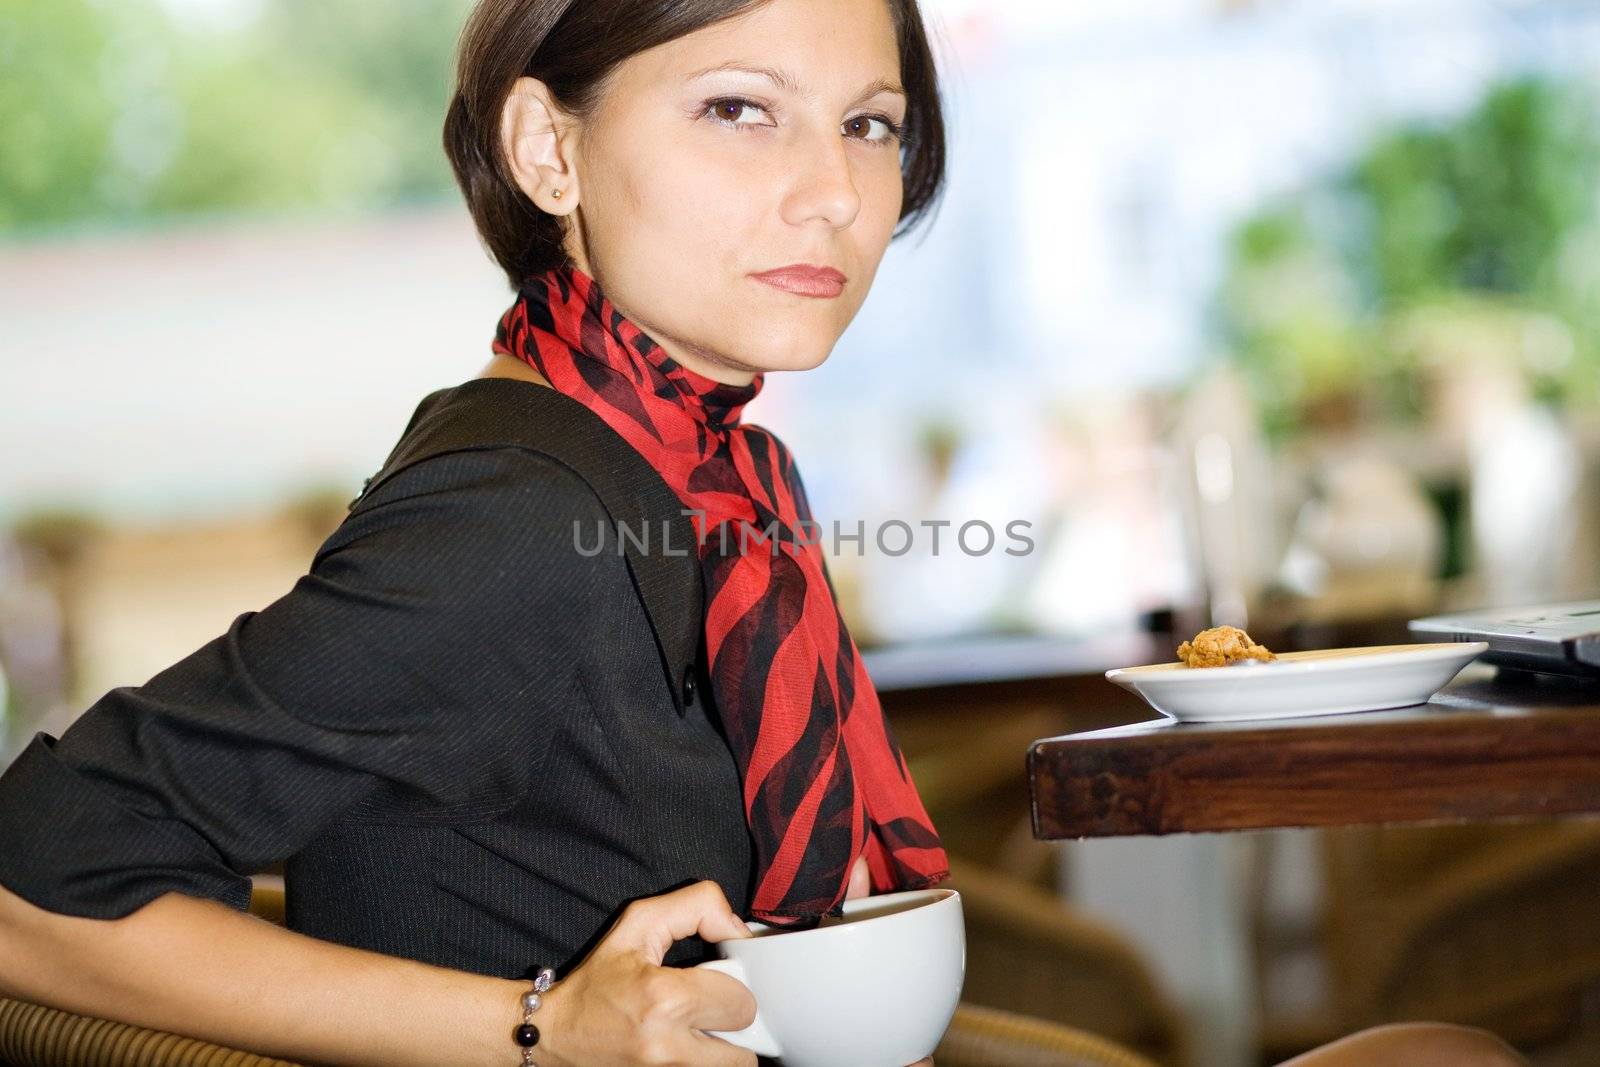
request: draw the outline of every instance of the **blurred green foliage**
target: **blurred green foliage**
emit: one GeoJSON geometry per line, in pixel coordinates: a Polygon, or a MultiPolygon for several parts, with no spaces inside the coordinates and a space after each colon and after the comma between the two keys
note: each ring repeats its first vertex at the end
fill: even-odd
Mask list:
{"type": "Polygon", "coordinates": [[[448,96],[454,45],[471,0],[268,0],[241,8],[250,16],[236,24],[177,19],[157,0],[0,0],[0,234],[142,223],[204,213],[360,209],[449,196],[454,186],[438,140],[448,96]]]}
{"type": "Polygon", "coordinates": [[[1587,94],[1565,84],[1530,79],[1500,85],[1460,121],[1443,127],[1407,127],[1380,138],[1355,167],[1348,184],[1372,214],[1365,269],[1375,299],[1384,304],[1405,303],[1451,291],[1463,290],[1546,295],[1559,281],[1554,272],[1565,240],[1591,219],[1600,185],[1600,142],[1596,138],[1596,110],[1587,94]]]}
{"type": "Polygon", "coordinates": [[[1279,439],[1297,433],[1329,409],[1398,421],[1415,417],[1422,405],[1416,323],[1426,322],[1430,339],[1450,336],[1436,327],[1440,318],[1472,326],[1442,344],[1460,345],[1462,336],[1504,335],[1503,358],[1519,362],[1533,392],[1546,400],[1574,404],[1600,401],[1600,218],[1600,110],[1591,94],[1574,84],[1532,77],[1495,85],[1472,110],[1451,122],[1408,125],[1379,134],[1342,173],[1259,211],[1236,228],[1218,306],[1224,339],[1255,387],[1268,432],[1279,439]]]}

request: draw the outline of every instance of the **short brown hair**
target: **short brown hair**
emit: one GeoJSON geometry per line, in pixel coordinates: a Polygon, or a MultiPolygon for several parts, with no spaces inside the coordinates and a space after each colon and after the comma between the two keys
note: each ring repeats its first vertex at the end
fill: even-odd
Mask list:
{"type": "MultiPolygon", "coordinates": [[[[516,79],[525,75],[541,79],[561,106],[578,117],[593,110],[607,75],[628,57],[758,7],[769,0],[479,0],[463,28],[458,57],[457,84],[444,126],[443,144],[481,237],[514,288],[545,270],[571,264],[564,247],[566,221],[537,209],[513,179],[500,138],[500,115],[516,79]]],[[[936,204],[944,182],[945,135],[936,70],[917,0],[886,0],[894,22],[908,107],[901,150],[904,197],[896,238],[911,229],[936,204]]]]}

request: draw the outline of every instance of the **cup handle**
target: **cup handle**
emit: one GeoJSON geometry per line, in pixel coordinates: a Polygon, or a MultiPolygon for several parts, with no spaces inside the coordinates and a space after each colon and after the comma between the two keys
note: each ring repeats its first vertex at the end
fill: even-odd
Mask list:
{"type": "MultiPolygon", "coordinates": [[[[719,1038],[764,1057],[778,1057],[782,1055],[782,1050],[762,1019],[758,1010],[756,1018],[747,1028],[737,1031],[703,1031],[709,1035],[719,1038]]],[[[703,962],[695,966],[728,975],[748,986],[743,969],[736,959],[720,958],[703,962]]]]}

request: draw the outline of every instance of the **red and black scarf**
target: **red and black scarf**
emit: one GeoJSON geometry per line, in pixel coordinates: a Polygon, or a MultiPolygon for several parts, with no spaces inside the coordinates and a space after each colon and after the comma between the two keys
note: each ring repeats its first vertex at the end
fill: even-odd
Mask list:
{"type": "Polygon", "coordinates": [[[852,866],[865,849],[874,890],[924,888],[948,875],[948,861],[880,708],[878,697],[835,601],[804,489],[790,453],[770,431],[740,422],[741,409],[762,389],[764,374],[743,386],[717,382],[678,363],[606,299],[592,276],[569,266],[531,278],[500,322],[493,350],[526,361],[557,389],[587,405],[649,461],[692,513],[706,596],[706,644],[713,697],[740,772],[756,862],[752,917],[777,924],[817,918],[842,903],[852,866]]]}

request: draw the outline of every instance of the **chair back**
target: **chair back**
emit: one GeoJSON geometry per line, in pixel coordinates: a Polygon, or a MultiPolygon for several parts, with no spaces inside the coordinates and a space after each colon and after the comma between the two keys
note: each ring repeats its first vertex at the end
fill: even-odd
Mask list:
{"type": "Polygon", "coordinates": [[[200,1040],[108,1020],[84,1016],[0,996],[0,1067],[305,1067],[299,1064],[214,1045],[200,1040]]]}
{"type": "Polygon", "coordinates": [[[961,1003],[933,1058],[937,1067],[1157,1067],[1152,1061],[1103,1038],[1063,1025],[994,1008],[961,1003]]]}

